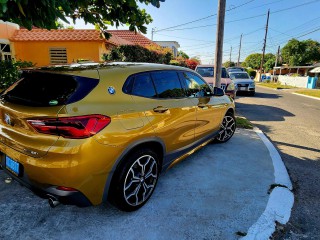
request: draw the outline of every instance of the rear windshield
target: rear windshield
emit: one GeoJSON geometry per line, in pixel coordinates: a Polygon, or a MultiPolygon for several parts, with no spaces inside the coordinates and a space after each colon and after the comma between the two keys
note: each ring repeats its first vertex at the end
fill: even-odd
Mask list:
{"type": "Polygon", "coordinates": [[[95,79],[76,76],[42,72],[34,72],[31,71],[22,73],[22,78],[3,93],[1,97],[4,100],[11,103],[28,106],[39,107],[56,106],[63,105],[78,101],[82,99],[98,84],[99,80],[95,79]]]}
{"type": "MultiPolygon", "coordinates": [[[[203,77],[213,77],[214,75],[214,67],[197,67],[196,71],[203,77]]],[[[225,68],[222,68],[221,75],[222,78],[227,78],[229,77],[225,68]]]]}

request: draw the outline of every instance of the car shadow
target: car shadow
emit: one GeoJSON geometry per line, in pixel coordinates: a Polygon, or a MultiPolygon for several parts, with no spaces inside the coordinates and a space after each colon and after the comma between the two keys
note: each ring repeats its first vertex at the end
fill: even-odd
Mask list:
{"type": "Polygon", "coordinates": [[[277,99],[282,97],[283,96],[278,94],[268,93],[256,92],[254,96],[251,96],[250,93],[242,92],[237,92],[237,99],[239,96],[239,98],[243,97],[258,98],[264,98],[273,99],[277,99]]]}

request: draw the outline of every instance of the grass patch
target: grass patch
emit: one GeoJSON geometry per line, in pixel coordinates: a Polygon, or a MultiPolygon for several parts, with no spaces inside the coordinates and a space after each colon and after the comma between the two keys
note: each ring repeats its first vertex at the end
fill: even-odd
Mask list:
{"type": "Polygon", "coordinates": [[[253,127],[252,123],[245,118],[243,117],[236,117],[236,121],[237,127],[238,128],[253,129],[253,127]]]}
{"type": "Polygon", "coordinates": [[[262,83],[257,83],[257,85],[262,86],[263,86],[275,89],[287,89],[296,88],[296,87],[288,85],[281,85],[280,83],[266,82],[260,82],[262,83]]]}
{"type": "Polygon", "coordinates": [[[312,89],[308,90],[303,90],[295,91],[295,93],[301,94],[314,97],[320,98],[320,89],[312,89]]]}

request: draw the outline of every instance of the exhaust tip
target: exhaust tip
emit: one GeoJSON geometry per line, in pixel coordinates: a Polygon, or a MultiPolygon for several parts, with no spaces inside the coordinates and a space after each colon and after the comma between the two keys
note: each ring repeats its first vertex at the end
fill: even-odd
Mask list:
{"type": "Polygon", "coordinates": [[[56,198],[52,196],[48,196],[48,202],[51,208],[54,208],[60,204],[60,203],[56,198]]]}

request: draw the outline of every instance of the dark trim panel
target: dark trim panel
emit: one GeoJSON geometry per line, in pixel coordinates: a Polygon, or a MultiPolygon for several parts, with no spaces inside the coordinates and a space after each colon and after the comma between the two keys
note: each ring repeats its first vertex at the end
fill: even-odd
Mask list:
{"type": "Polygon", "coordinates": [[[200,145],[210,140],[210,139],[214,139],[215,136],[217,136],[219,131],[215,131],[213,132],[201,139],[200,139],[193,143],[169,153],[166,154],[164,158],[163,170],[166,170],[174,160],[180,157],[194,149],[200,145]]]}

